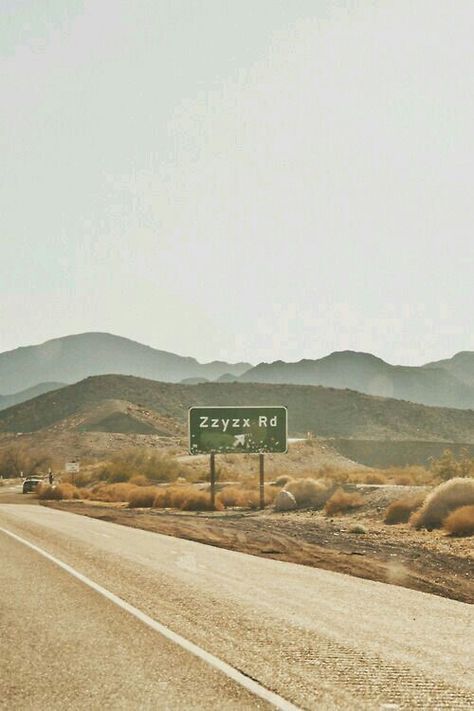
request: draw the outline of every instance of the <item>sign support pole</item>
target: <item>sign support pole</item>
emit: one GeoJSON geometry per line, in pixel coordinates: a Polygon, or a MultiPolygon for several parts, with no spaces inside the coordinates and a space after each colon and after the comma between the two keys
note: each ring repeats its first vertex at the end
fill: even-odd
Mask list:
{"type": "Polygon", "coordinates": [[[215,462],[215,453],[211,451],[210,456],[210,498],[211,510],[215,511],[215,485],[216,481],[215,462]]]}
{"type": "Polygon", "coordinates": [[[259,453],[259,471],[260,483],[259,481],[260,487],[260,509],[263,510],[265,505],[264,498],[264,453],[259,453]]]}

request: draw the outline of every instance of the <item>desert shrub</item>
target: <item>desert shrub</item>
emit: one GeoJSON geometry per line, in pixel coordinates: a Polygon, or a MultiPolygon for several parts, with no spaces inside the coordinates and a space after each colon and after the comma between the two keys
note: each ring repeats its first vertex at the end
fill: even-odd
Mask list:
{"type": "Polygon", "coordinates": [[[467,506],[463,506],[452,511],[443,522],[443,527],[451,534],[457,536],[470,536],[474,535],[474,505],[467,506]]]}
{"type": "MultiPolygon", "coordinates": [[[[225,508],[234,507],[238,507],[256,509],[260,507],[260,492],[258,488],[251,489],[229,486],[227,486],[216,496],[225,508]]],[[[264,491],[264,505],[270,505],[278,492],[269,486],[265,486],[264,491]]]]}
{"type": "Polygon", "coordinates": [[[383,485],[387,483],[387,477],[381,473],[376,471],[374,472],[369,472],[365,477],[365,483],[371,485],[383,485]]]}
{"type": "Polygon", "coordinates": [[[149,487],[141,486],[136,486],[128,495],[128,508],[153,508],[156,497],[157,487],[147,486],[149,487]]]}
{"type": "Polygon", "coordinates": [[[286,475],[281,475],[274,481],[274,485],[279,487],[283,487],[293,480],[292,476],[286,475]]]}
{"type": "Polygon", "coordinates": [[[405,486],[409,486],[413,484],[413,483],[409,476],[405,475],[400,475],[396,477],[395,476],[394,482],[396,485],[405,486]]]}
{"type": "Polygon", "coordinates": [[[455,457],[451,450],[446,449],[440,457],[431,461],[431,469],[435,475],[444,481],[457,477],[471,477],[474,473],[474,460],[470,458],[468,451],[465,449],[461,450],[459,460],[455,457]]]}
{"type": "Polygon", "coordinates": [[[406,523],[414,511],[420,508],[423,503],[425,496],[423,495],[414,495],[414,496],[403,498],[392,502],[386,509],[384,519],[384,523],[391,525],[401,523],[406,523]]]}
{"type": "Polygon", "coordinates": [[[455,478],[438,485],[426,498],[422,507],[411,516],[410,521],[411,525],[418,529],[423,528],[433,529],[441,527],[443,520],[454,510],[465,506],[474,505],[474,480],[466,478],[455,478]]]}
{"type": "MultiPolygon", "coordinates": [[[[188,491],[188,493],[180,507],[184,511],[211,511],[210,493],[197,490],[188,491]]],[[[215,510],[221,511],[225,508],[216,496],[215,506],[215,510]]]]}
{"type": "Polygon", "coordinates": [[[362,506],[365,502],[364,498],[359,494],[350,492],[345,492],[339,487],[332,495],[325,504],[325,513],[328,515],[333,515],[337,513],[342,513],[362,506]]]}
{"type": "Polygon", "coordinates": [[[179,467],[176,460],[161,452],[138,450],[134,449],[127,452],[123,452],[117,455],[109,462],[104,466],[99,477],[112,483],[120,483],[129,482],[133,476],[143,475],[147,480],[157,482],[165,482],[175,480],[179,473],[179,467]]]}
{"type": "Polygon", "coordinates": [[[140,487],[148,487],[150,486],[150,482],[147,478],[147,477],[141,474],[139,474],[131,477],[129,481],[130,485],[140,487]]]}
{"type": "Polygon", "coordinates": [[[228,486],[223,489],[218,495],[220,501],[224,507],[241,507],[245,506],[247,501],[246,492],[240,488],[236,487],[228,486]]]}
{"type": "Polygon", "coordinates": [[[283,489],[293,494],[297,503],[298,507],[306,507],[319,508],[323,506],[329,495],[330,491],[326,483],[310,478],[291,480],[283,489]]]}
{"type": "Polygon", "coordinates": [[[154,508],[179,508],[179,504],[182,503],[182,498],[180,495],[179,490],[175,487],[160,487],[162,488],[157,488],[153,505],[154,508]]]}
{"type": "Polygon", "coordinates": [[[132,492],[137,488],[127,483],[119,482],[112,484],[100,484],[94,487],[91,491],[91,497],[92,499],[104,502],[127,502],[132,492]]]}
{"type": "Polygon", "coordinates": [[[350,481],[353,481],[353,477],[355,476],[355,472],[352,470],[345,469],[328,466],[322,466],[319,471],[320,476],[329,478],[333,482],[339,484],[343,484],[350,481]]]}
{"type": "Polygon", "coordinates": [[[65,500],[78,499],[82,498],[80,490],[68,483],[63,483],[53,486],[42,484],[37,488],[36,493],[39,499],[44,500],[65,500]]]}
{"type": "Polygon", "coordinates": [[[39,474],[43,471],[47,471],[48,467],[53,465],[52,460],[49,455],[22,447],[17,447],[19,446],[4,450],[0,454],[0,476],[7,478],[17,478],[21,476],[30,476],[35,474],[39,474]]]}
{"type": "Polygon", "coordinates": [[[384,470],[383,472],[391,484],[392,483],[404,486],[430,484],[438,480],[433,471],[429,470],[424,467],[416,465],[408,465],[403,467],[391,467],[384,470]]]}

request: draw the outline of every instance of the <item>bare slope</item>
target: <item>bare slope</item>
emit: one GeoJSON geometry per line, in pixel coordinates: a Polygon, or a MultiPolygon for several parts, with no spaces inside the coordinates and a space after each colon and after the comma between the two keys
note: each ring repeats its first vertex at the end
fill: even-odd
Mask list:
{"type": "Polygon", "coordinates": [[[318,360],[302,360],[296,363],[287,363],[280,361],[269,363],[262,363],[240,375],[239,382],[285,383],[353,389],[366,394],[401,399],[433,406],[464,408],[474,407],[474,385],[467,385],[446,369],[442,367],[427,367],[393,366],[371,354],[351,351],[335,352],[318,360]]]}
{"type": "Polygon", "coordinates": [[[106,333],[85,333],[51,340],[39,345],[20,348],[0,354],[0,393],[9,394],[48,381],[59,381],[67,383],[73,383],[92,375],[115,373],[135,376],[170,382],[176,382],[189,377],[204,377],[212,380],[227,372],[240,375],[251,366],[247,363],[231,364],[219,361],[203,364],[194,359],[155,349],[127,339],[106,333]]]}
{"type": "Polygon", "coordinates": [[[118,400],[133,404],[153,412],[182,428],[186,422],[187,408],[192,405],[241,405],[250,403],[256,405],[286,405],[289,409],[289,428],[292,435],[304,435],[309,431],[320,437],[348,437],[362,439],[418,440],[474,443],[474,412],[452,409],[428,407],[398,400],[368,396],[354,391],[309,386],[242,383],[208,383],[193,385],[162,383],[129,376],[108,375],[88,378],[81,382],[47,394],[0,412],[0,432],[31,432],[55,425],[66,419],[81,414],[81,423],[89,411],[97,412],[97,405],[105,401],[118,400]]]}

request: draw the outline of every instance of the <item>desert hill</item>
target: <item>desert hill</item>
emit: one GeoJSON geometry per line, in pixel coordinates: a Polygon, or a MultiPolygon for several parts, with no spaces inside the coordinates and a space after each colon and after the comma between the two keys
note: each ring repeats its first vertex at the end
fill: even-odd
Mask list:
{"type": "Polygon", "coordinates": [[[251,403],[257,405],[286,405],[289,409],[289,429],[292,436],[305,435],[308,431],[319,437],[332,437],[374,440],[413,440],[474,443],[474,411],[429,407],[398,400],[371,396],[352,391],[313,386],[242,383],[207,383],[192,385],[164,383],[128,376],[107,375],[88,378],[78,383],[43,395],[0,412],[0,432],[32,432],[75,422],[67,426],[83,431],[93,426],[96,431],[102,427],[107,431],[113,429],[114,418],[120,414],[121,431],[127,428],[124,414],[135,422],[139,421],[162,433],[184,433],[186,425],[187,409],[192,405],[242,405],[251,403]],[[119,407],[109,405],[115,401],[122,403],[119,407]],[[100,417],[98,407],[104,408],[100,417]]]}
{"type": "Polygon", "coordinates": [[[38,396],[42,394],[59,388],[64,387],[65,383],[53,382],[47,382],[45,383],[40,383],[37,385],[26,389],[19,392],[8,395],[0,395],[0,410],[10,407],[38,396]]]}
{"type": "Polygon", "coordinates": [[[6,395],[50,381],[66,383],[77,382],[91,375],[100,375],[110,373],[123,374],[169,382],[177,382],[186,378],[206,378],[212,381],[229,372],[236,376],[241,374],[251,367],[248,363],[231,364],[219,361],[202,364],[193,358],[181,356],[149,347],[125,338],[105,333],[85,333],[51,340],[39,345],[24,347],[0,354],[0,393],[6,395]]]}
{"type": "Polygon", "coordinates": [[[459,360],[457,355],[453,359],[428,366],[393,366],[371,354],[351,351],[343,351],[334,353],[318,360],[302,360],[296,363],[288,363],[281,361],[270,363],[261,363],[242,374],[238,382],[270,383],[287,383],[305,385],[319,385],[336,388],[347,388],[371,395],[410,401],[432,406],[459,408],[474,408],[474,353],[470,362],[472,366],[472,382],[459,378],[461,371],[464,376],[468,370],[456,366],[459,360]]]}

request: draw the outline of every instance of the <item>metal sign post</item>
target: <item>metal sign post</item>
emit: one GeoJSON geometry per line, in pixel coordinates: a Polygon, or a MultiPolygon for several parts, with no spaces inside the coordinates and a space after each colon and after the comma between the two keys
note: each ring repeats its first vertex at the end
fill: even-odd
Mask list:
{"type": "Polygon", "coordinates": [[[210,500],[211,508],[214,512],[215,508],[215,486],[216,482],[215,461],[215,453],[211,451],[210,458],[210,500]]]}
{"type": "Polygon", "coordinates": [[[260,509],[263,510],[265,505],[264,496],[264,453],[259,453],[259,476],[260,498],[260,509]]]}

